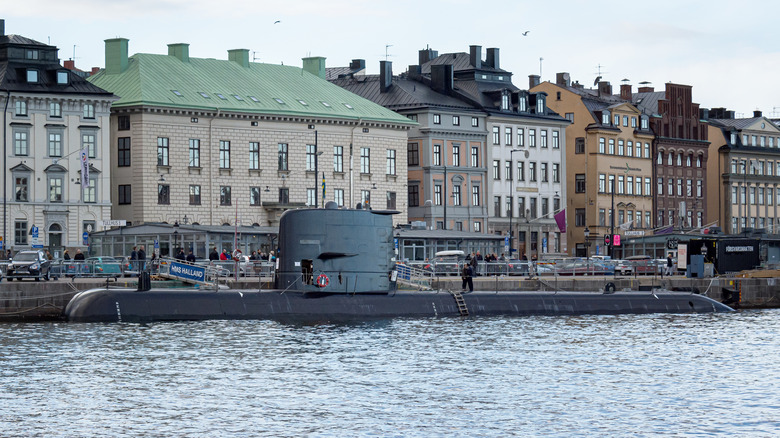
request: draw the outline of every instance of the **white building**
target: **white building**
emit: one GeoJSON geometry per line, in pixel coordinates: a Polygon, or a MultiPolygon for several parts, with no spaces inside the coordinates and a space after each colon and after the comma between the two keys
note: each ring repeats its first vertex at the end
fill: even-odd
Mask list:
{"type": "Polygon", "coordinates": [[[110,195],[109,114],[111,103],[115,98],[111,93],[89,83],[78,74],[61,66],[57,57],[58,49],[18,35],[4,35],[4,21],[0,19],[0,106],[3,110],[3,248],[15,252],[37,246],[61,254],[64,248],[88,250],[83,233],[95,230],[99,221],[109,219],[111,208],[110,195]],[[88,185],[81,184],[81,150],[86,150],[89,167],[88,185]],[[32,233],[37,230],[38,238],[32,233]]]}

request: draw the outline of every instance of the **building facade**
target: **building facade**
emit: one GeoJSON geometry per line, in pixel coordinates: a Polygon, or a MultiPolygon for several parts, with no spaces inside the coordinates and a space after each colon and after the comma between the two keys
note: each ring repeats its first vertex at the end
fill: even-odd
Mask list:
{"type": "Polygon", "coordinates": [[[632,94],[630,85],[621,85],[621,98],[632,101],[643,113],[649,116],[650,126],[655,135],[652,152],[654,158],[653,179],[655,184],[654,201],[654,227],[671,226],[680,230],[689,230],[693,228],[702,228],[714,221],[708,221],[708,203],[706,202],[708,189],[707,169],[709,156],[708,128],[706,123],[700,119],[699,105],[692,102],[692,86],[666,83],[664,92],[655,92],[652,87],[640,87],[638,93],[632,94]]]}
{"type": "MultiPolygon", "coordinates": [[[[441,84],[411,80],[407,74],[393,76],[392,65],[389,61],[380,61],[380,75],[356,75],[349,73],[330,79],[334,84],[405,116],[418,124],[409,131],[406,155],[406,163],[408,171],[408,218],[410,222],[424,222],[427,229],[486,232],[488,220],[486,165],[487,153],[485,149],[486,130],[485,125],[486,114],[480,108],[439,91],[441,84]]],[[[425,61],[426,51],[420,51],[420,57],[425,61]]],[[[361,60],[354,60],[353,64],[362,65],[361,60]]],[[[337,67],[332,71],[346,71],[337,67]]]]}
{"type": "Polygon", "coordinates": [[[408,129],[415,124],[410,120],[325,81],[325,58],[305,58],[303,68],[249,62],[248,49],[228,50],[228,60],[190,58],[188,44],[169,44],[167,55],[139,54],[128,56],[128,39],[106,39],[106,67],[88,80],[121,96],[111,109],[111,134],[114,201],[113,217],[136,224],[154,222],[223,225],[275,226],[283,210],[307,206],[323,206],[326,201],[335,201],[339,206],[399,210],[403,213],[394,216],[395,223],[406,223],[406,164],[399,156],[406,149],[408,129]]]}
{"type": "MultiPolygon", "coordinates": [[[[421,52],[420,64],[409,68],[409,77],[413,80],[429,84],[438,92],[470,104],[486,114],[485,122],[486,140],[484,168],[486,184],[482,192],[488,201],[486,232],[509,237],[504,249],[509,257],[545,258],[567,252],[567,241],[555,221],[554,214],[565,207],[563,201],[566,197],[564,149],[565,141],[565,129],[569,122],[548,107],[545,93],[531,93],[520,89],[511,82],[512,73],[500,68],[499,48],[488,48],[483,60],[481,46],[471,45],[468,52],[441,54],[429,49],[421,52]]],[[[471,119],[472,127],[481,122],[476,116],[471,119]]]]}
{"type": "Polygon", "coordinates": [[[708,169],[710,180],[720,182],[708,195],[708,205],[717,206],[718,215],[710,214],[710,220],[717,220],[724,232],[731,234],[778,234],[780,206],[780,128],[758,110],[751,118],[734,118],[734,112],[721,108],[714,108],[704,112],[709,119],[711,140],[710,157],[717,157],[717,162],[708,169]]]}
{"type": "Polygon", "coordinates": [[[3,121],[3,248],[15,252],[33,247],[45,249],[61,255],[65,248],[88,250],[83,234],[97,229],[100,222],[111,218],[111,187],[109,115],[112,101],[116,99],[111,93],[87,82],[79,75],[60,65],[57,48],[17,35],[5,35],[4,21],[0,19],[0,107],[4,108],[3,121]]]}
{"type": "Polygon", "coordinates": [[[568,195],[566,199],[567,215],[567,232],[571,250],[570,255],[583,257],[587,255],[604,254],[621,257],[621,249],[619,243],[622,238],[645,235],[652,230],[652,215],[653,207],[651,146],[654,134],[649,130],[649,120],[633,104],[613,95],[611,85],[605,81],[597,82],[597,89],[587,89],[578,83],[570,83],[569,73],[557,73],[556,83],[544,82],[532,88],[530,92],[544,92],[548,95],[547,105],[554,111],[565,116],[571,123],[567,129],[566,160],[569,164],[566,181],[568,195]]]}

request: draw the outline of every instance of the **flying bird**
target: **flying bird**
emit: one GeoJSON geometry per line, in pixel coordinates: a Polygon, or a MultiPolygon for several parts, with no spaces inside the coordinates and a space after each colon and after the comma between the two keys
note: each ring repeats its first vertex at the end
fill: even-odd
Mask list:
{"type": "Polygon", "coordinates": [[[531,31],[526,31],[522,33],[523,36],[527,36],[527,34],[531,31]]]}
{"type": "Polygon", "coordinates": [[[281,22],[282,21],[278,20],[273,23],[273,24],[277,24],[281,22]]]}

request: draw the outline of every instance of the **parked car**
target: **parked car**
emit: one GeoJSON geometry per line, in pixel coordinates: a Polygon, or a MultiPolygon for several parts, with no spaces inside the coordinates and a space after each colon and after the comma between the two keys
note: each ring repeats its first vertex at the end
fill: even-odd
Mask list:
{"type": "Polygon", "coordinates": [[[613,265],[600,260],[576,260],[572,261],[560,263],[555,266],[556,272],[560,276],[571,275],[613,275],[615,272],[613,265]]]}
{"type": "Polygon", "coordinates": [[[635,273],[639,275],[649,274],[651,275],[660,273],[658,266],[649,256],[643,255],[637,256],[630,256],[623,260],[618,260],[615,266],[615,273],[619,275],[632,275],[635,273]]]}
{"type": "Polygon", "coordinates": [[[515,275],[519,275],[524,276],[528,275],[530,266],[530,262],[526,260],[513,259],[506,261],[506,273],[511,276],[515,275]]]}
{"type": "Polygon", "coordinates": [[[47,282],[50,278],[51,261],[47,259],[43,251],[32,250],[30,251],[21,251],[14,255],[12,262],[7,267],[6,276],[10,282],[15,278],[19,279],[24,278],[33,278],[37,281],[43,279],[47,282]]]}
{"type": "Polygon", "coordinates": [[[101,276],[118,278],[124,274],[120,261],[113,257],[105,256],[99,256],[97,257],[90,257],[86,259],[88,273],[94,276],[101,276]]]}
{"type": "MultiPolygon", "coordinates": [[[[444,251],[440,251],[436,253],[430,268],[436,276],[456,276],[460,275],[460,268],[465,259],[465,253],[461,250],[446,250],[444,251]]],[[[430,269],[427,266],[426,269],[430,269]]]]}

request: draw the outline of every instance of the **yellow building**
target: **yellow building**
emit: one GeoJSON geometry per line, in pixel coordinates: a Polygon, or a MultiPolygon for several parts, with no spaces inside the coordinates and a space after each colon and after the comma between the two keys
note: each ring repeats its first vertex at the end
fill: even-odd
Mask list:
{"type": "Polygon", "coordinates": [[[587,89],[577,83],[570,83],[568,73],[558,73],[555,83],[545,82],[531,89],[531,92],[547,92],[547,106],[573,123],[567,127],[565,157],[566,180],[567,238],[573,256],[605,254],[618,258],[622,256],[621,246],[614,246],[614,253],[604,247],[605,235],[620,235],[613,243],[626,237],[650,234],[652,227],[653,206],[652,201],[652,170],[651,147],[654,136],[649,127],[649,119],[628,101],[613,95],[610,82],[599,82],[597,89],[587,89]],[[590,237],[586,241],[586,229],[590,237]]]}
{"type": "Polygon", "coordinates": [[[708,111],[710,126],[710,156],[718,158],[717,166],[708,166],[709,181],[719,181],[717,188],[709,191],[707,201],[713,208],[713,214],[708,216],[708,222],[718,221],[723,231],[728,234],[777,234],[780,224],[780,128],[758,111],[750,118],[734,118],[734,111],[727,111],[723,108],[714,108],[708,111]]]}

